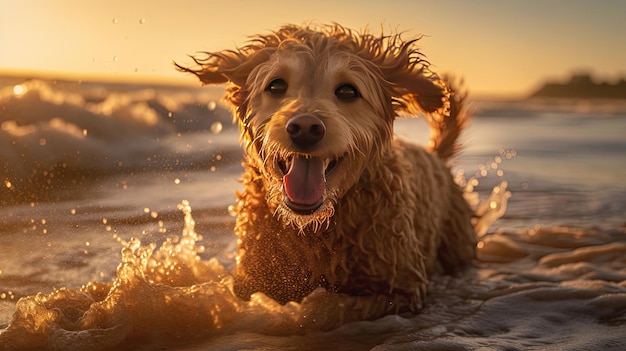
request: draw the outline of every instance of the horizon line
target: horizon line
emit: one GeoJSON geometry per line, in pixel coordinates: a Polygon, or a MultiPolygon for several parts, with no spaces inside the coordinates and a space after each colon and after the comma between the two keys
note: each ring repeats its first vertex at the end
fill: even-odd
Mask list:
{"type": "Polygon", "coordinates": [[[69,81],[101,83],[116,83],[139,84],[156,84],[160,85],[195,86],[202,87],[201,83],[196,79],[191,79],[191,76],[182,74],[178,77],[171,75],[163,75],[135,73],[126,74],[120,73],[114,73],[110,74],[106,73],[82,72],[73,72],[50,70],[17,69],[9,68],[0,68],[0,77],[9,77],[13,78],[57,80],[69,81]]]}
{"type": "MultiPolygon", "coordinates": [[[[179,87],[194,88],[194,87],[201,88],[207,87],[191,76],[182,74],[178,77],[171,75],[141,74],[142,73],[120,74],[121,73],[112,74],[77,72],[72,72],[48,70],[12,69],[0,68],[0,78],[29,79],[36,79],[65,81],[81,83],[86,82],[91,83],[120,84],[139,85],[148,84],[179,87]]],[[[493,100],[520,100],[526,97],[527,93],[507,94],[500,94],[496,92],[484,92],[473,95],[470,87],[470,96],[478,100],[486,99],[493,100]]],[[[213,86],[226,86],[226,84],[218,84],[213,86]]]]}

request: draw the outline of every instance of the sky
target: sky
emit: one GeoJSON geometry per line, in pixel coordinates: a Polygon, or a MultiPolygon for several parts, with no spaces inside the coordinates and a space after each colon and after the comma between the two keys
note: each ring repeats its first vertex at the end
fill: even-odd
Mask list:
{"type": "Polygon", "coordinates": [[[419,45],[435,71],[462,77],[472,93],[479,96],[509,97],[526,95],[546,80],[566,81],[573,72],[589,72],[601,80],[615,80],[626,75],[626,0],[530,0],[524,1],[502,0],[451,1],[402,0],[316,0],[310,1],[288,0],[220,0],[110,0],[106,1],[58,0],[0,0],[0,73],[43,73],[56,78],[121,80],[126,81],[162,81],[195,84],[194,78],[176,71],[171,62],[191,63],[187,55],[202,51],[218,51],[244,45],[251,35],[268,32],[286,23],[338,23],[357,30],[368,27],[373,33],[397,31],[404,31],[407,38],[424,34],[419,45]]]}

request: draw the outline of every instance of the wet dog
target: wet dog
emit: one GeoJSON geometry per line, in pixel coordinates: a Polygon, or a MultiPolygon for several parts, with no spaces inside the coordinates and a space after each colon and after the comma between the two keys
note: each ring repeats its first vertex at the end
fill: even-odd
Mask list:
{"type": "Polygon", "coordinates": [[[299,301],[316,289],[362,297],[363,318],[375,318],[388,313],[418,310],[425,296],[429,273],[455,270],[471,261],[475,254],[475,235],[471,221],[472,213],[446,162],[458,151],[457,138],[469,118],[463,105],[464,97],[448,88],[446,81],[432,71],[417,47],[417,39],[404,41],[399,34],[375,36],[367,32],[356,32],[338,25],[318,26],[286,25],[271,34],[255,36],[248,44],[238,49],[203,53],[193,57],[195,64],[190,67],[178,66],[181,71],[193,73],[205,84],[229,83],[226,99],[234,106],[245,155],[242,193],[238,193],[236,229],[238,237],[238,253],[235,277],[235,293],[246,300],[255,292],[262,292],[281,303],[299,301]],[[431,126],[431,138],[427,149],[393,135],[394,120],[401,115],[423,115],[431,126]]]}

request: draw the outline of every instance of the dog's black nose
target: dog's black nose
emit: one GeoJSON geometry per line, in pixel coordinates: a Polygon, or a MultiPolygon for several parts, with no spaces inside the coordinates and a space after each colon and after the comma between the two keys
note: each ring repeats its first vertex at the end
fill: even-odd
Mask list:
{"type": "Polygon", "coordinates": [[[319,142],[324,136],[326,131],[326,127],[320,118],[310,114],[302,114],[290,118],[285,127],[288,134],[296,146],[305,149],[313,146],[319,142]]]}

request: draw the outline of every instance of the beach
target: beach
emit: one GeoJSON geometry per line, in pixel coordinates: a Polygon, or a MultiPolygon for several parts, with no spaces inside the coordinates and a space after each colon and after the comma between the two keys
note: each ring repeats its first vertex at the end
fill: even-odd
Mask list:
{"type": "MultiPolygon", "coordinates": [[[[626,102],[610,100],[473,100],[474,118],[463,136],[463,151],[455,160],[453,172],[477,210],[488,214],[479,229],[477,262],[456,276],[433,276],[424,308],[417,314],[392,315],[373,321],[342,323],[353,300],[317,290],[302,302],[282,305],[258,293],[249,302],[238,299],[232,292],[232,274],[236,256],[235,218],[229,207],[235,203],[240,178],[242,153],[229,108],[220,102],[224,87],[206,88],[119,85],[41,80],[3,80],[0,91],[0,350],[321,350],[331,348],[337,350],[623,350],[626,346],[626,143],[626,102]]],[[[425,145],[429,138],[424,120],[405,118],[396,120],[396,135],[425,145]]]]}

